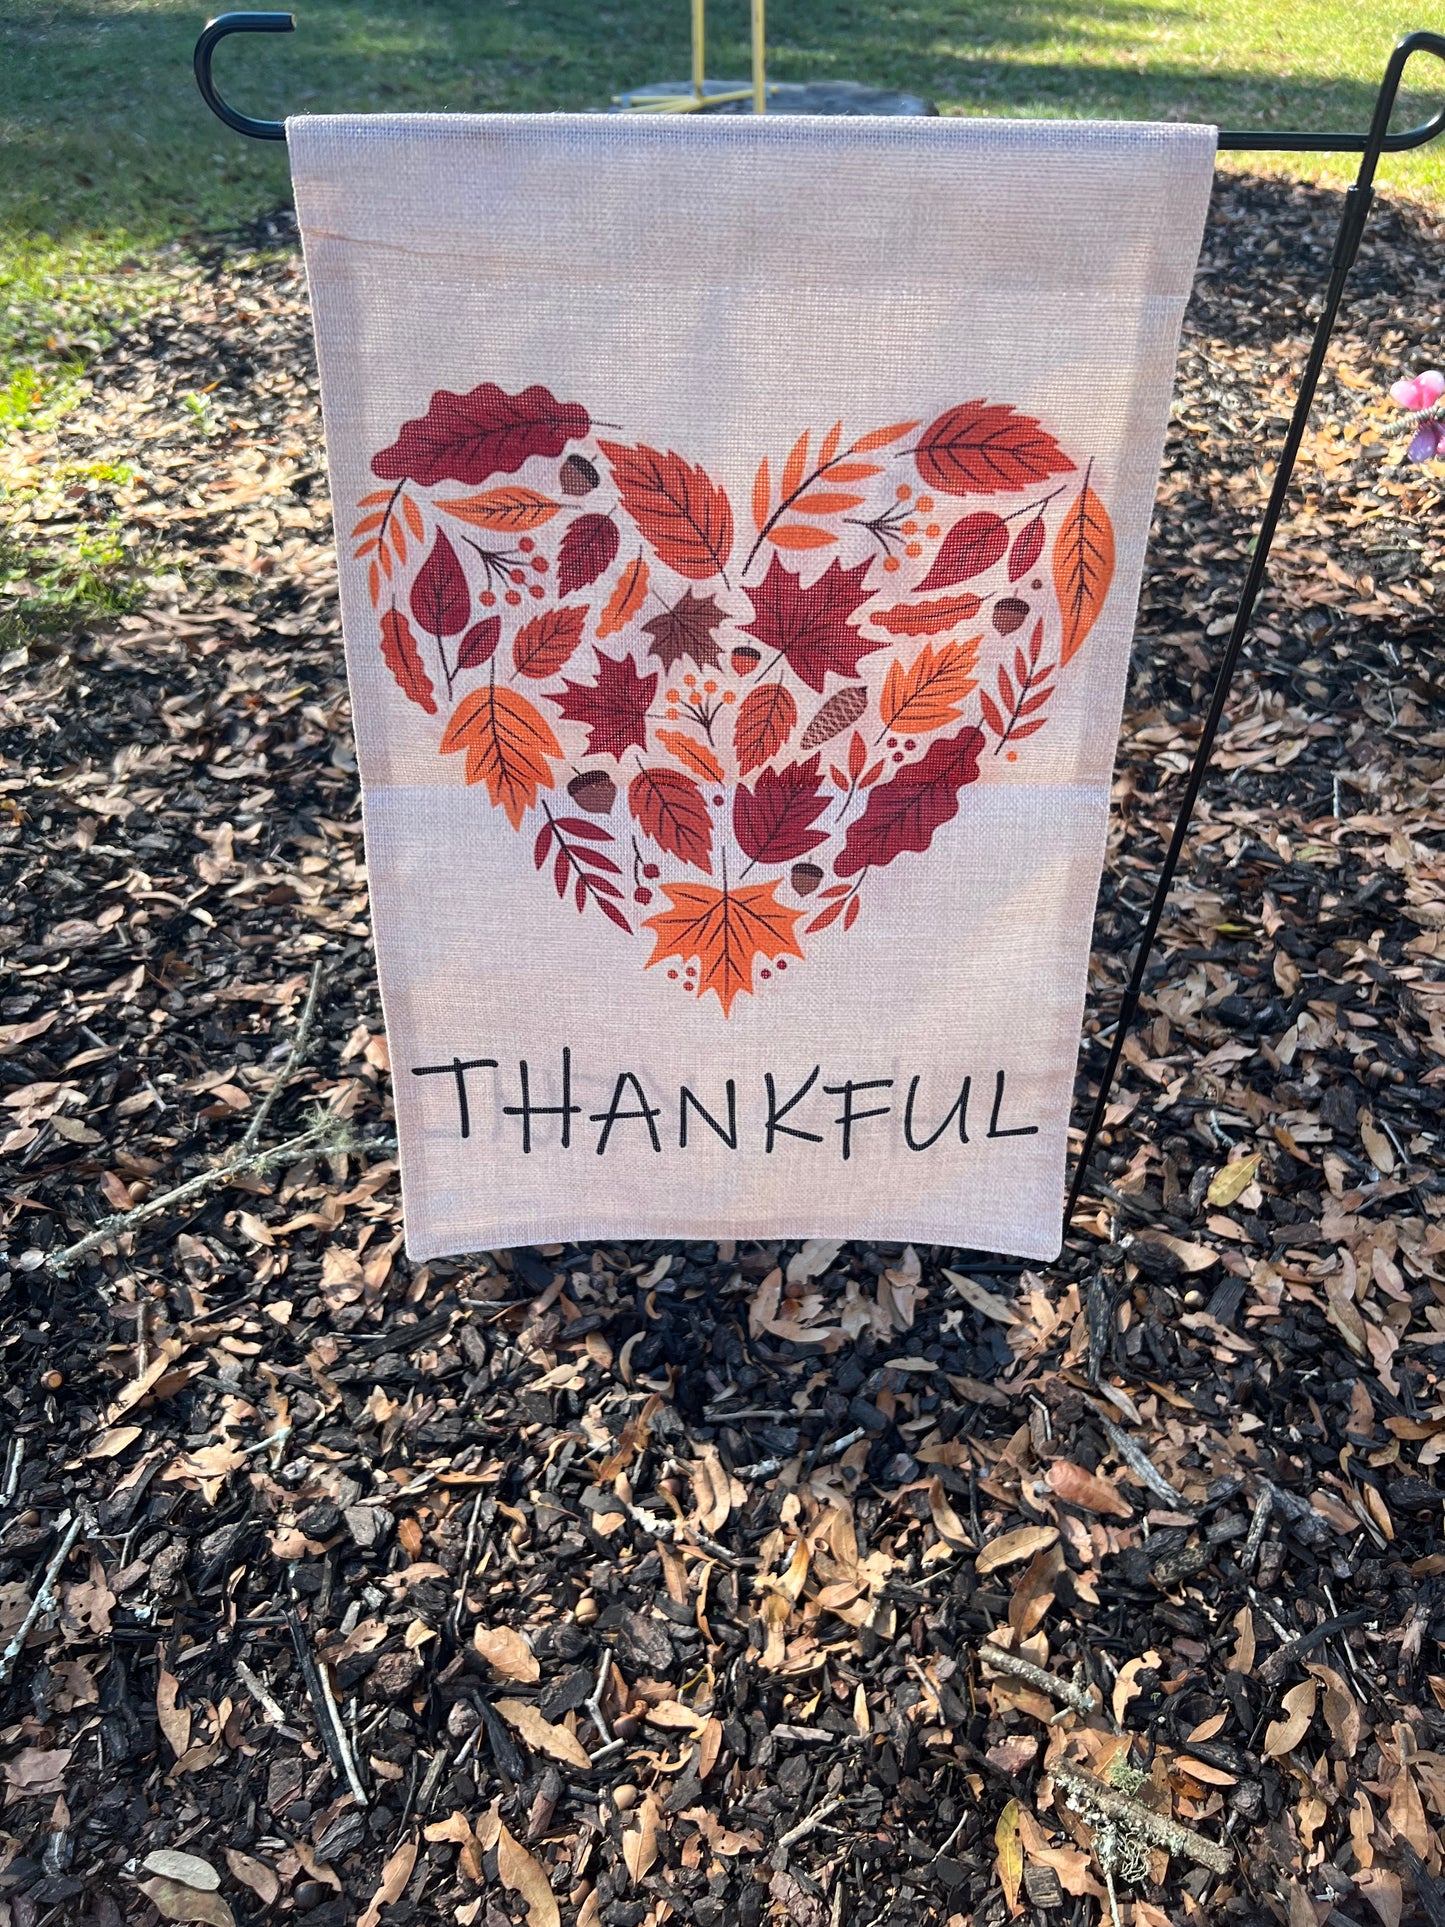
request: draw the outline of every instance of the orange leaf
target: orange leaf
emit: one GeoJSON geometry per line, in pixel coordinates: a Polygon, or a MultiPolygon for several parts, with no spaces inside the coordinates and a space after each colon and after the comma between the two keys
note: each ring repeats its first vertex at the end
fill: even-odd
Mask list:
{"type": "Polygon", "coordinates": [[[518,485],[509,485],[469,496],[438,501],[436,507],[470,525],[490,530],[512,533],[523,533],[542,526],[559,512],[561,505],[532,489],[518,485]]]}
{"type": "Polygon", "coordinates": [[[502,808],[514,828],[519,828],[525,811],[535,804],[539,790],[555,787],[549,759],[562,757],[563,751],[547,721],[522,694],[503,686],[490,685],[473,692],[458,705],[442,738],[442,753],[467,750],[465,774],[467,783],[483,782],[494,805],[502,808]]]}
{"type": "Polygon", "coordinates": [[[726,565],[733,541],[733,513],[727,494],[700,466],[689,465],[681,456],[642,446],[635,448],[608,442],[598,444],[608,462],[624,508],[663,562],[688,580],[703,581],[721,572],[726,565]]]}
{"type": "Polygon", "coordinates": [[[370,599],[374,607],[379,603],[381,581],[379,569],[376,561],[372,560],[368,566],[368,590],[370,599]]]}
{"type": "Polygon", "coordinates": [[[793,505],[794,512],[818,516],[840,513],[847,509],[859,506],[866,499],[861,495],[849,492],[831,492],[815,488],[797,500],[793,505]]]}
{"type": "Polygon", "coordinates": [[[830,483],[851,483],[867,479],[882,472],[882,466],[878,464],[845,461],[830,465],[827,478],[830,483]]]}
{"type": "Polygon", "coordinates": [[[1129,1518],[1133,1516],[1132,1509],[1116,1488],[1107,1480],[1070,1461],[1058,1460],[1049,1467],[1046,1477],[1047,1486],[1064,1501],[1089,1511],[1129,1518]]]}
{"type": "Polygon", "coordinates": [[[420,541],[424,534],[424,522],[418,506],[410,496],[402,495],[401,506],[408,526],[414,538],[420,541]]]}
{"type": "Polygon", "coordinates": [[[734,747],[741,775],[745,776],[768,761],[783,747],[798,720],[796,703],[782,681],[764,683],[749,693],[737,710],[734,726],[734,747]]]}
{"type": "Polygon", "coordinates": [[[727,888],[688,882],[661,886],[672,907],[643,922],[656,933],[656,949],[648,961],[649,967],[671,957],[698,962],[698,995],[715,992],[727,1017],[739,992],[752,993],[754,962],[783,956],[804,957],[793,932],[803,913],[776,902],[776,882],[727,888]]]}
{"type": "Polygon", "coordinates": [[[407,697],[432,715],[437,713],[434,686],[423,664],[416,641],[406,616],[393,608],[383,614],[381,621],[381,646],[383,658],[397,683],[407,697]]]}
{"type": "Polygon", "coordinates": [[[563,606],[543,612],[522,626],[514,640],[513,655],[517,672],[531,679],[543,680],[556,674],[570,659],[580,642],[586,618],[586,609],[574,606],[563,606]]]}
{"type": "Polygon", "coordinates": [[[977,663],[979,636],[960,642],[946,642],[936,650],[928,643],[907,671],[896,659],[890,666],[880,701],[880,712],[886,727],[911,735],[930,733],[957,719],[963,702],[977,685],[970,673],[977,663]]]}
{"type": "Polygon", "coordinates": [[[890,445],[920,426],[920,419],[889,425],[864,435],[851,445],[849,453],[866,453],[890,445]]]}
{"type": "Polygon", "coordinates": [[[724,772],[714,753],[702,742],[682,732],[659,729],[655,732],[660,744],[680,762],[706,780],[716,783],[724,782],[724,772]]]}
{"type": "Polygon", "coordinates": [[[377,511],[363,517],[355,526],[351,532],[352,539],[368,533],[380,527],[386,518],[384,511],[377,511]]]}
{"type": "Polygon", "coordinates": [[[648,589],[649,573],[645,560],[639,555],[623,571],[599,619],[597,633],[599,639],[605,638],[625,627],[642,606],[648,589]]]}
{"type": "Polygon", "coordinates": [[[751,506],[755,527],[760,533],[767,521],[771,500],[771,480],[768,460],[765,456],[760,464],[755,476],[752,493],[751,506]]]}
{"type": "Polygon", "coordinates": [[[785,501],[797,490],[802,481],[806,467],[809,442],[809,432],[805,430],[795,443],[787,458],[782,474],[780,485],[780,497],[785,501]]]}
{"type": "Polygon", "coordinates": [[[826,529],[816,528],[803,524],[781,524],[770,531],[768,539],[779,548],[789,550],[818,548],[836,543],[838,539],[836,534],[826,529]]]}
{"type": "Polygon", "coordinates": [[[377,504],[383,504],[390,500],[392,492],[390,488],[375,491],[359,499],[356,506],[361,509],[368,508],[377,504]]]}
{"type": "Polygon", "coordinates": [[[405,531],[402,523],[398,518],[393,518],[390,531],[390,537],[397,561],[404,564],[407,556],[407,547],[405,531]]]}
{"type": "Polygon", "coordinates": [[[939,633],[975,616],[982,605],[979,598],[971,594],[925,602],[896,604],[887,609],[874,611],[867,618],[870,622],[892,634],[909,635],[929,635],[939,633]]]}
{"type": "Polygon", "coordinates": [[[841,419],[828,431],[818,452],[818,465],[820,469],[826,467],[836,454],[841,440],[842,424],[841,419]]]}
{"type": "Polygon", "coordinates": [[[1056,539],[1053,560],[1054,581],[1063,620],[1060,666],[1067,664],[1078,651],[1097,620],[1112,580],[1115,552],[1112,524],[1104,505],[1090,487],[1087,476],[1078,498],[1067,512],[1056,539]]]}

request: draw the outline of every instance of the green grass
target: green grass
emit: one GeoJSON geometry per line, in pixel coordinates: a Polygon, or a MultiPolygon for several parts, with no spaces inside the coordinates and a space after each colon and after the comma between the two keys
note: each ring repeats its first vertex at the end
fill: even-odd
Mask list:
{"type": "MultiPolygon", "coordinates": [[[[64,405],[71,383],[101,342],[164,285],[164,254],[286,204],[285,148],[241,139],[208,115],[193,85],[189,56],[205,13],[174,0],[0,0],[0,417],[0,439],[64,405]]],[[[1392,43],[1413,26],[1445,27],[1445,0],[933,0],[770,0],[770,73],[775,79],[850,78],[924,92],[948,113],[1213,119],[1226,126],[1363,128],[1392,43]]],[[[259,115],[335,110],[538,110],[595,108],[626,87],[688,73],[688,0],[301,0],[296,34],[229,40],[217,56],[218,82],[239,107],[259,115]]],[[[1445,204],[1445,140],[1383,164],[1381,186],[1445,204]]],[[[717,77],[747,73],[746,5],[713,0],[708,68],[717,77]]],[[[1424,120],[1445,93],[1445,68],[1418,57],[1397,126],[1424,120]]],[[[1344,179],[1349,158],[1293,164],[1317,177],[1344,179]]],[[[74,583],[111,578],[77,557],[74,583]]]]}

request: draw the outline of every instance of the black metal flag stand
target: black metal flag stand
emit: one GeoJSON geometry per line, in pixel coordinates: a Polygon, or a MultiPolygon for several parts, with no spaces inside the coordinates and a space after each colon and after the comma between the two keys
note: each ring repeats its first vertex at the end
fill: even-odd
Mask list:
{"type": "MultiPolygon", "coordinates": [[[[1380,157],[1424,146],[1445,131],[1445,107],[1420,126],[1395,134],[1389,131],[1405,69],[1413,54],[1429,53],[1445,62],[1445,36],[1420,30],[1403,37],[1393,49],[1379,89],[1369,130],[1361,134],[1293,132],[1270,136],[1251,130],[1219,130],[1220,151],[1271,153],[1349,152],[1361,155],[1355,181],[1346,193],[1322,307],[1185,788],[1113,1030],[1108,1057],[1076,1161],[1065,1212],[1066,1229],[1078,1205],[1105,1116],[1124,1045],[1138,1011],[1144,979],[1264,577],[1346,285],[1368,219],[1380,157]]],[[[219,95],[211,73],[214,48],[231,34],[290,32],[295,19],[287,12],[229,12],[210,21],[197,41],[194,60],[197,83],[208,106],[227,126],[254,139],[285,140],[285,124],[239,113],[219,95]]]]}

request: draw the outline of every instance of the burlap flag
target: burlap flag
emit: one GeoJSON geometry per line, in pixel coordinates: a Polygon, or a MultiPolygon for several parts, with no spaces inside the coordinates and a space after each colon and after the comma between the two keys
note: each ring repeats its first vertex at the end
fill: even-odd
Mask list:
{"type": "Polygon", "coordinates": [[[316,317],[377,951],[399,1126],[408,1249],[416,1257],[559,1239],[818,1235],[937,1241],[1047,1259],[1059,1250],[1067,1126],[1126,664],[1177,348],[1212,176],[1213,130],[1187,127],[975,121],[423,116],[299,119],[287,129],[316,317]]]}

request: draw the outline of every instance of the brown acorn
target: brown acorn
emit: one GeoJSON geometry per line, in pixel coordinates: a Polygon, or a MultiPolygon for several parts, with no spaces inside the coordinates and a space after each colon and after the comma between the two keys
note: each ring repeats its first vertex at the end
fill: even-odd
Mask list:
{"type": "Polygon", "coordinates": [[[589,494],[600,484],[599,470],[588,459],[576,454],[569,455],[560,468],[559,485],[565,494],[576,497],[589,494]]]}
{"type": "Polygon", "coordinates": [[[791,884],[796,893],[801,896],[808,896],[817,889],[823,878],[824,873],[818,865],[807,861],[795,863],[791,871],[791,884]]]}
{"type": "Polygon", "coordinates": [[[733,671],[739,675],[750,675],[757,667],[761,659],[760,650],[748,645],[740,645],[732,649],[730,658],[733,671]]]}
{"type": "Polygon", "coordinates": [[[567,792],[577,807],[591,814],[602,816],[611,812],[616,799],[616,786],[612,778],[604,771],[592,770],[579,773],[567,784],[567,792]]]}
{"type": "Polygon", "coordinates": [[[1026,619],[1030,613],[1028,603],[1016,597],[1007,597],[995,604],[992,619],[996,629],[1000,635],[1011,635],[1026,619]]]}

